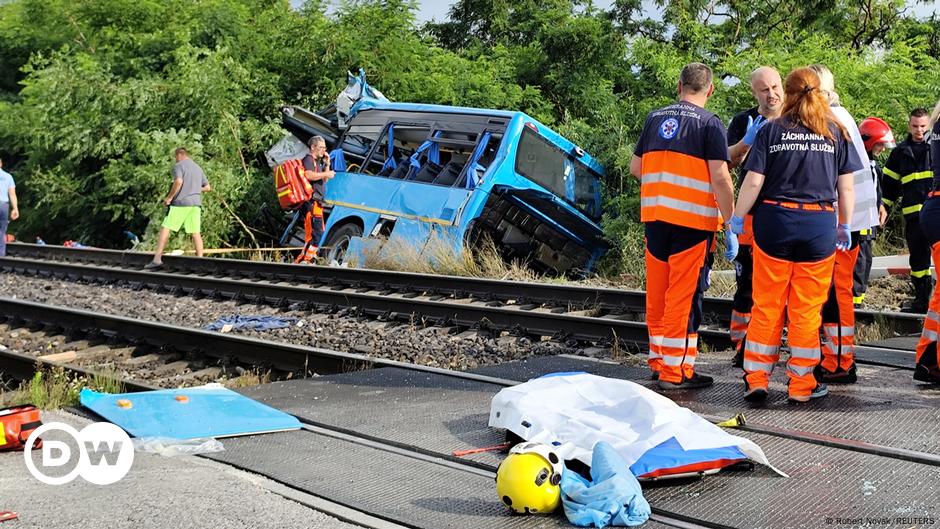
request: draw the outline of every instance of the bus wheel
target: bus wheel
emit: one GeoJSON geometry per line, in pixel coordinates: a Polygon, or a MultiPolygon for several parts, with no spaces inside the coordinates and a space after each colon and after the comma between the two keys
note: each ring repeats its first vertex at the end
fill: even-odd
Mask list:
{"type": "Polygon", "coordinates": [[[332,232],[326,242],[326,246],[329,248],[327,258],[328,262],[336,261],[342,264],[345,260],[345,255],[349,246],[350,240],[354,237],[361,237],[363,232],[362,228],[358,224],[350,223],[341,226],[332,232]]]}

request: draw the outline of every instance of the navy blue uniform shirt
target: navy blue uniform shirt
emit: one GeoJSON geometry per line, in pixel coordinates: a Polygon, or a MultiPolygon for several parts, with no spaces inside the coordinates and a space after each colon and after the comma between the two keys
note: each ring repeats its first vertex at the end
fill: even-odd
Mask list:
{"type": "Polygon", "coordinates": [[[729,161],[725,127],[716,115],[692,103],[681,101],[651,112],[647,117],[643,130],[635,148],[634,154],[641,157],[644,153],[654,151],[672,151],[704,160],[720,160],[729,161]]]}
{"type": "Polygon", "coordinates": [[[829,125],[837,141],[833,142],[784,117],[768,123],[760,129],[744,166],[745,170],[762,174],[766,177],[760,194],[760,199],[808,203],[834,203],[837,199],[837,185],[838,175],[852,173],[864,168],[855,150],[835,124],[829,125]]]}

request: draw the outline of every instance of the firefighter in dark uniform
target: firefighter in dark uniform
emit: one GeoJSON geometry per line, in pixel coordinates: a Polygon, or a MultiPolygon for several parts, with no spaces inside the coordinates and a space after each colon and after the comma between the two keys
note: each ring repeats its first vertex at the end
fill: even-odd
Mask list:
{"type": "MultiPolygon", "coordinates": [[[[743,163],[760,127],[769,120],[775,119],[779,116],[783,106],[783,82],[777,70],[771,67],[764,66],[753,71],[750,77],[751,91],[758,105],[736,115],[730,121],[727,132],[730,162],[729,167],[734,169],[743,163]]],[[[744,235],[739,236],[739,251],[734,261],[736,285],[731,312],[730,331],[732,346],[736,352],[732,363],[736,367],[742,367],[743,359],[743,347],[747,326],[751,318],[753,261],[752,254],[752,246],[753,236],[751,228],[752,216],[748,214],[745,218],[746,229],[744,235]]],[[[738,170],[738,186],[744,178],[744,172],[738,170]]]]}
{"type": "Polygon", "coordinates": [[[778,360],[783,325],[787,321],[790,356],[787,363],[789,401],[804,402],[829,394],[826,386],[815,379],[814,370],[821,360],[820,343],[821,309],[827,298],[833,275],[835,251],[851,248],[850,225],[854,204],[854,175],[862,166],[846,132],[831,112],[828,100],[821,92],[819,76],[810,68],[800,68],[790,73],[785,82],[785,102],[781,117],[768,123],[759,132],[744,167],[747,172],[730,225],[733,231],[744,233],[744,214],[754,211],[754,305],[745,343],[744,366],[746,400],[759,401],[767,397],[771,373],[778,360]],[[838,201],[838,212],[832,205],[838,201]]]}
{"type": "Polygon", "coordinates": [[[882,201],[889,210],[899,199],[905,226],[905,235],[910,255],[909,259],[911,279],[915,298],[901,310],[905,312],[922,313],[926,312],[932,289],[933,281],[930,272],[930,248],[919,220],[919,213],[931,189],[933,174],[931,168],[930,149],[926,140],[929,127],[929,114],[925,108],[917,108],[911,112],[908,124],[909,134],[891,153],[883,169],[884,177],[882,183],[882,201]]]}
{"type": "MultiPolygon", "coordinates": [[[[694,365],[697,354],[697,331],[702,318],[701,305],[711,263],[715,232],[732,213],[733,190],[727,166],[728,152],[724,125],[718,117],[703,108],[714,90],[711,71],[705,64],[693,63],[683,67],[678,86],[680,101],[649,113],[631,161],[631,173],[641,181],[641,219],[645,227],[647,283],[646,311],[650,348],[648,363],[662,390],[706,387],[714,383],[712,378],[695,372],[694,365]]],[[[732,260],[737,250],[737,237],[729,232],[726,236],[727,258],[732,260]]]]}
{"type": "MultiPolygon", "coordinates": [[[[932,165],[932,185],[926,201],[920,212],[920,225],[923,229],[925,238],[931,249],[935,268],[940,269],[940,101],[938,101],[931,116],[932,128],[929,138],[932,165]]],[[[937,346],[940,329],[940,289],[937,289],[930,300],[921,337],[916,349],[915,371],[912,377],[917,381],[935,384],[940,384],[940,351],[937,346]]]]}
{"type": "Polygon", "coordinates": [[[891,127],[883,120],[876,117],[870,117],[863,120],[859,125],[859,129],[870,163],[870,169],[873,181],[876,186],[876,191],[879,213],[879,226],[860,234],[859,253],[853,275],[853,304],[857,307],[863,303],[868,287],[873,259],[872,247],[880,229],[885,223],[887,216],[887,211],[882,202],[881,182],[883,178],[883,171],[877,159],[885,150],[895,148],[896,144],[891,127]]]}
{"type": "Polygon", "coordinates": [[[325,139],[320,136],[312,136],[308,142],[310,152],[303,158],[304,176],[311,182],[313,193],[310,200],[301,207],[300,214],[304,217],[305,245],[295,262],[311,263],[316,259],[319,243],[324,231],[323,204],[325,189],[325,182],[333,177],[334,173],[330,168],[330,160],[326,147],[325,139]]]}

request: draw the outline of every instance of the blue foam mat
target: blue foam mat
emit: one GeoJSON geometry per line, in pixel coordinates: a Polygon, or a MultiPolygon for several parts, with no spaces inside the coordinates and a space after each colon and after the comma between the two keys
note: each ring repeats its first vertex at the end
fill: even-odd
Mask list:
{"type": "Polygon", "coordinates": [[[136,437],[164,437],[182,439],[237,436],[268,432],[300,429],[301,425],[297,418],[220,386],[212,387],[172,389],[120,394],[99,393],[86,388],[81,391],[80,398],[81,404],[136,437]],[[122,407],[118,401],[128,401],[131,407],[122,407]],[[176,400],[179,395],[187,399],[176,400]]]}

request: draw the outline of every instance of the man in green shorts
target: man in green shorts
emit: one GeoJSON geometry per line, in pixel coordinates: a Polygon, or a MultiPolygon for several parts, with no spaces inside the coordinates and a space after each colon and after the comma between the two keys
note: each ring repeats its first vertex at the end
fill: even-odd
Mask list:
{"type": "Polygon", "coordinates": [[[183,227],[187,233],[192,235],[197,257],[201,257],[203,253],[203,242],[201,236],[201,194],[210,191],[211,187],[203,171],[188,155],[187,150],[181,147],[176,149],[175,154],[176,163],[173,170],[173,184],[163,203],[169,207],[169,211],[164,220],[160,231],[153,261],[146,265],[144,269],[156,269],[162,267],[162,255],[168,241],[171,232],[177,232],[183,227]]]}

